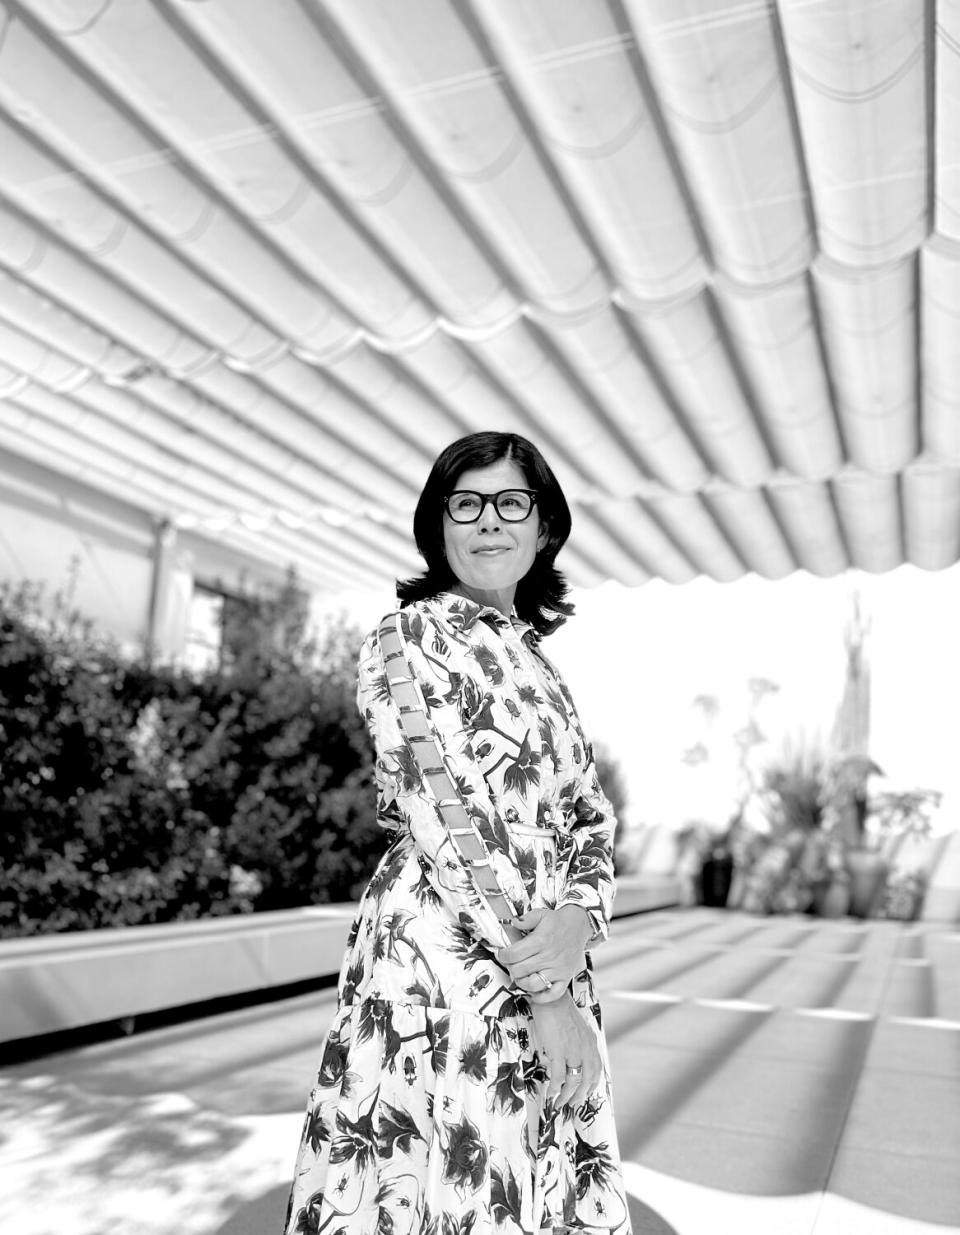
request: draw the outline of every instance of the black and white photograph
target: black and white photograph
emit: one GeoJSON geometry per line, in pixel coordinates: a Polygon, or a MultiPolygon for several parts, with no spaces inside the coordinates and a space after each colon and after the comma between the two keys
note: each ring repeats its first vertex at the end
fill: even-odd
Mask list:
{"type": "Polygon", "coordinates": [[[960,0],[0,0],[0,1235],[960,1235],[960,0]]]}

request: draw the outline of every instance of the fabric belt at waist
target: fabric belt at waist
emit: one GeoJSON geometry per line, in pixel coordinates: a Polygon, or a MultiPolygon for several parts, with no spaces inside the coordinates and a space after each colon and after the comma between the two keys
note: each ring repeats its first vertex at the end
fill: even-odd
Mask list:
{"type": "Polygon", "coordinates": [[[545,826],[531,825],[516,822],[506,824],[509,834],[527,837],[537,837],[544,839],[555,840],[558,830],[555,826],[549,825],[545,826]]]}

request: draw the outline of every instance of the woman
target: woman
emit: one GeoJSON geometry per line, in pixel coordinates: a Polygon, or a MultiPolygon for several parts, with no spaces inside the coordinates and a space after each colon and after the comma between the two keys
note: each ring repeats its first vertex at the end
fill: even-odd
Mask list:
{"type": "Polygon", "coordinates": [[[308,1110],[287,1217],[287,1232],[454,1235],[574,1230],[629,1232],[616,1147],[606,1055],[586,949],[605,938],[612,899],[612,816],[566,687],[539,645],[572,611],[554,561],[570,530],[570,511],[554,475],[535,447],[518,435],[485,431],[454,442],[437,458],[417,505],[413,532],[427,572],[398,586],[401,610],[386,617],[364,643],[360,656],[358,701],[375,745],[380,822],[396,834],[362,898],[340,977],[338,1008],[308,1110]]]}

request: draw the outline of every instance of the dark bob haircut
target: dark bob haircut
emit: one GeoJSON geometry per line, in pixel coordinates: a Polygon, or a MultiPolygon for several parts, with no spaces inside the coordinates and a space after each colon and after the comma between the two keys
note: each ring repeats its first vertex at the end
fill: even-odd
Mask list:
{"type": "Polygon", "coordinates": [[[402,606],[454,589],[458,582],[445,557],[443,528],[444,500],[455,488],[458,478],[467,470],[485,467],[504,459],[514,462],[522,471],[529,487],[537,492],[537,511],[547,539],[527,574],[518,583],[515,598],[516,613],[543,637],[556,629],[573,613],[573,605],[566,601],[568,586],[554,562],[571,531],[570,510],[556,477],[538,449],[525,438],[513,433],[486,431],[466,435],[445,448],[435,461],[420,496],[414,516],[413,528],[416,545],[428,568],[422,575],[397,582],[397,596],[402,606]]]}

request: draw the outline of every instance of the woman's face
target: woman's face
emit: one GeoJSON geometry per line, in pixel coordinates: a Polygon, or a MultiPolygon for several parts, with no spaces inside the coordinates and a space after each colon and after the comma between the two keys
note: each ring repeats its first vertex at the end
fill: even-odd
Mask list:
{"type": "MultiPolygon", "coordinates": [[[[534,563],[538,549],[546,540],[536,505],[524,522],[507,522],[499,516],[493,503],[487,502],[477,522],[462,524],[454,522],[444,510],[443,517],[444,545],[447,562],[459,582],[461,592],[482,604],[492,605],[506,615],[510,614],[517,584],[528,572],[534,563]]],[[[453,489],[492,494],[509,489],[530,487],[525,474],[513,460],[502,459],[485,467],[468,469],[457,477],[453,489]]]]}

